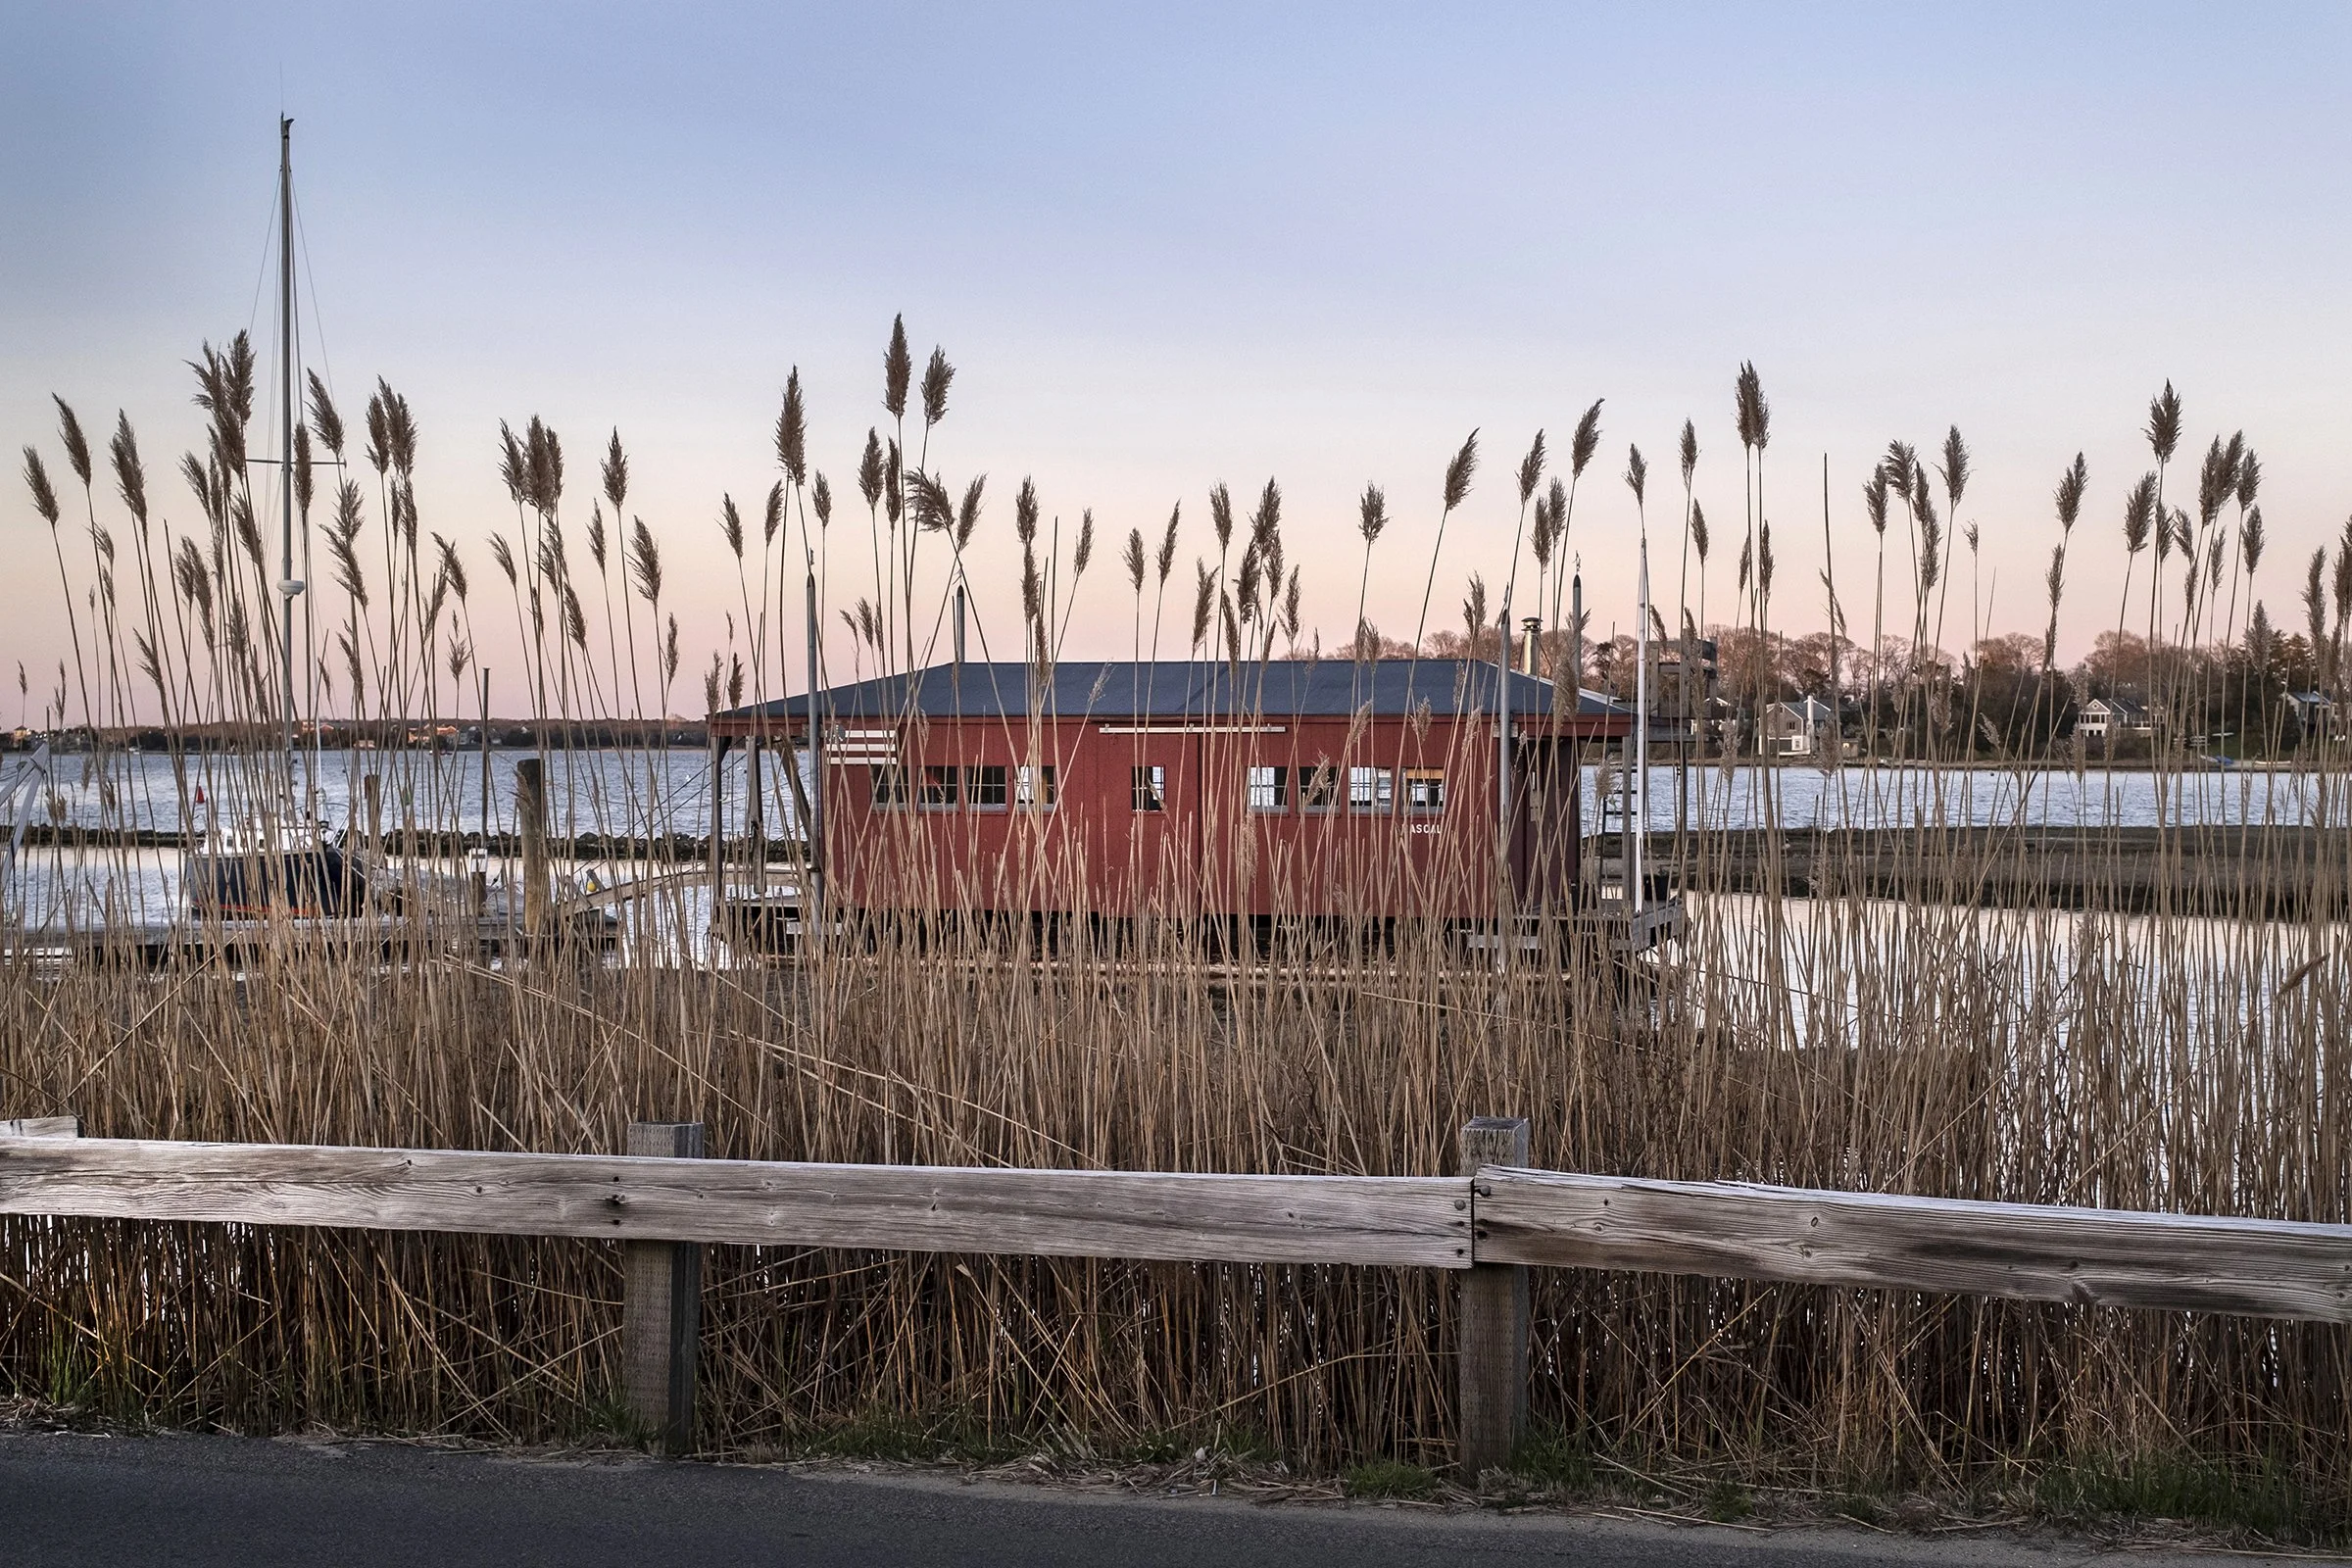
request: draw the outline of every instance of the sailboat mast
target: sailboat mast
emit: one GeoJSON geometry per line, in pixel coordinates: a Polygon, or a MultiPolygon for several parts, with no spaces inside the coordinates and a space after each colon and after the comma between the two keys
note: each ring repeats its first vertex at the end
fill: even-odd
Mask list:
{"type": "MultiPolygon", "coordinates": [[[[281,115],[280,225],[281,475],[282,534],[280,593],[281,603],[281,666],[284,744],[290,795],[294,789],[295,748],[295,691],[293,646],[294,599],[304,588],[293,576],[295,459],[294,252],[291,223],[290,119],[281,115]]],[[[298,811],[310,803],[298,802],[298,811]]]]}

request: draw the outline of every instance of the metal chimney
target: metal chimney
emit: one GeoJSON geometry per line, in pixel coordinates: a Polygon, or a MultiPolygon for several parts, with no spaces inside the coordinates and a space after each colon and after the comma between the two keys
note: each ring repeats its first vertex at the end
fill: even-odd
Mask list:
{"type": "Polygon", "coordinates": [[[1571,592],[1571,646],[1570,659],[1571,680],[1570,692],[1573,699],[1581,689],[1584,672],[1585,655],[1583,634],[1584,616],[1581,572],[1572,577],[1571,592]]]}
{"type": "Polygon", "coordinates": [[[1524,672],[1531,675],[1538,674],[1539,645],[1542,627],[1541,617],[1530,616],[1523,619],[1522,623],[1525,639],[1523,662],[1524,672]]]}

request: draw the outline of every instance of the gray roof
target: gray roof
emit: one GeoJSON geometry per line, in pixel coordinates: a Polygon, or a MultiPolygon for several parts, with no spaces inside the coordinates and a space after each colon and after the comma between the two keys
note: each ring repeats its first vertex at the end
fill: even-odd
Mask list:
{"type": "MultiPolygon", "coordinates": [[[[1497,672],[1491,662],[1434,659],[1356,662],[1343,659],[1236,664],[1220,662],[1063,662],[1048,671],[1036,705],[1041,712],[1068,717],[1183,719],[1188,716],[1250,714],[1347,717],[1368,703],[1375,716],[1404,716],[1424,703],[1435,715],[1494,711],[1497,672]]],[[[1031,670],[1020,662],[933,665],[912,675],[914,710],[929,717],[1006,717],[1029,713],[1031,670]]],[[[821,697],[821,710],[828,717],[886,719],[908,711],[908,676],[888,676],[829,689],[821,697]]],[[[1553,712],[1554,686],[1548,679],[1512,671],[1509,695],[1514,713],[1553,712]]],[[[808,702],[805,695],[728,710],[715,716],[722,720],[805,718],[808,702]]],[[[1631,716],[1632,710],[1591,691],[1582,691],[1576,712],[1587,719],[1631,716]]]]}

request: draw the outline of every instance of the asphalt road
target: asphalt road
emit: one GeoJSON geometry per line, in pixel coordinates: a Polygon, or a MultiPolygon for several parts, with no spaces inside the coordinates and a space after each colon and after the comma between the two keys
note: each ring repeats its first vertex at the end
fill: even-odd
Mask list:
{"type": "MultiPolygon", "coordinates": [[[[382,1568],[549,1565],[553,1568],[780,1568],[784,1565],[1276,1565],[1304,1568],[1576,1562],[1589,1568],[1853,1568],[2031,1562],[2056,1568],[2098,1560],[2089,1549],[1989,1541],[1927,1543],[1856,1532],[1811,1531],[1760,1534],[1535,1515],[1448,1514],[1364,1505],[1257,1505],[1210,1498],[1144,1499],[1042,1487],[623,1459],[555,1460],[377,1446],[195,1437],[107,1438],[66,1434],[0,1434],[0,1563],[15,1565],[185,1565],[189,1568],[382,1568]]],[[[2132,1552],[2134,1568],[2167,1560],[2132,1552]]]]}

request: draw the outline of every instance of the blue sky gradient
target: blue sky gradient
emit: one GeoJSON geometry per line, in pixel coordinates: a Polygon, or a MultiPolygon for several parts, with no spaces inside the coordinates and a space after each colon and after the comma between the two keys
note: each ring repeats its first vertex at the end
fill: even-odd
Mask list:
{"type": "MultiPolygon", "coordinates": [[[[1483,479],[1446,536],[1433,618],[1451,619],[1468,572],[1503,575],[1518,509],[1506,475],[1538,426],[1558,444],[1592,398],[1609,400],[1572,532],[1599,627],[1631,624],[1633,505],[1618,477],[1631,440],[1651,459],[1653,540],[1680,539],[1672,447],[1686,415],[1700,430],[1699,492],[1715,527],[1709,612],[1729,605],[1741,504],[1732,376],[1753,359],[1776,410],[1766,491],[1781,558],[1776,622],[1822,625],[1820,466],[1831,460],[1831,531],[1849,619],[1866,631],[1872,546],[1857,490],[1890,436],[1929,447],[1957,422],[1979,467],[1959,520],[1981,524],[1993,630],[2038,630],[2054,482],[2079,449],[2093,481],[2070,574],[2062,653],[2077,657],[2117,612],[2123,493],[2150,461],[2137,427],[2167,376],[2187,403],[2186,456],[2239,428],[2262,454],[2272,548],[2256,591],[2290,624],[2303,563],[2352,510],[2345,257],[2352,227],[2352,11],[2119,6],[1183,9],[124,7],[24,4],[0,17],[0,421],[56,462],[52,390],[99,428],[127,409],[174,519],[194,514],[170,466],[201,435],[182,360],[268,314],[265,271],[279,107],[296,117],[296,175],[323,366],[352,416],[382,373],[418,413],[423,525],[459,537],[482,582],[486,533],[513,520],[494,469],[497,421],[542,415],[565,436],[583,526],[595,451],[615,425],[632,453],[637,511],[665,540],[690,669],[708,657],[735,592],[715,525],[721,492],[757,498],[775,475],[768,433],[786,370],[799,365],[810,398],[813,461],[847,493],[867,425],[881,421],[879,357],[894,312],[960,368],[933,457],[952,486],[986,471],[992,502],[972,565],[991,630],[1017,639],[1010,496],[1027,473],[1069,531],[1086,506],[1103,528],[1072,648],[1123,653],[1131,625],[1115,542],[1184,502],[1183,559],[1209,552],[1207,487],[1281,479],[1310,624],[1344,638],[1357,593],[1356,492],[1383,483],[1396,518],[1373,563],[1372,619],[1409,630],[1428,567],[1443,464],[1473,425],[1486,432],[1483,479]]],[[[0,662],[53,666],[65,644],[55,585],[18,572],[0,590],[0,662]]],[[[869,589],[861,507],[835,521],[835,603],[869,589]]],[[[44,531],[12,476],[0,512],[8,558],[46,566],[44,531]]],[[[479,613],[491,664],[516,664],[479,613]]]]}

